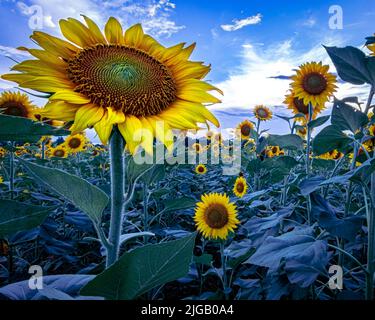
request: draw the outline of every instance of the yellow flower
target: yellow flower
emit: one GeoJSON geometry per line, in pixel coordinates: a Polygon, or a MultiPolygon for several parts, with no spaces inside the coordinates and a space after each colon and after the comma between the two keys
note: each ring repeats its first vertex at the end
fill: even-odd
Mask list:
{"type": "Polygon", "coordinates": [[[199,153],[203,152],[204,151],[204,147],[199,143],[194,143],[193,145],[192,143],[191,149],[196,152],[199,153]]]}
{"type": "Polygon", "coordinates": [[[0,184],[4,182],[2,175],[1,177],[0,175],[0,184]]]}
{"type": "Polygon", "coordinates": [[[369,130],[369,134],[372,136],[375,136],[375,125],[371,125],[368,130],[369,130]]]}
{"type": "Polygon", "coordinates": [[[0,158],[5,156],[6,154],[6,149],[2,147],[0,147],[0,158]]]}
{"type": "Polygon", "coordinates": [[[33,114],[35,107],[30,101],[27,95],[19,92],[4,91],[0,96],[0,113],[7,115],[21,117],[25,118],[34,119],[33,114]]]}
{"type": "Polygon", "coordinates": [[[66,158],[68,155],[68,153],[65,147],[66,146],[60,145],[56,147],[51,149],[50,153],[51,157],[62,158],[66,158]]]}
{"type": "MultiPolygon", "coordinates": [[[[367,48],[373,53],[370,54],[375,55],[375,43],[373,43],[368,45],[367,44],[367,48]]],[[[374,35],[375,37],[375,34],[374,35]]]]}
{"type": "Polygon", "coordinates": [[[302,138],[305,139],[307,134],[307,130],[306,127],[301,127],[296,130],[296,134],[302,138]]]}
{"type": "Polygon", "coordinates": [[[238,176],[236,180],[233,189],[234,194],[238,197],[241,198],[246,194],[247,190],[247,183],[246,179],[242,176],[238,176]]]}
{"type": "Polygon", "coordinates": [[[196,166],[195,171],[198,174],[202,175],[206,173],[207,171],[207,169],[205,165],[201,164],[200,164],[196,166]]]}
{"type": "Polygon", "coordinates": [[[284,151],[279,148],[281,147],[277,146],[267,146],[266,151],[266,155],[271,158],[276,156],[283,155],[284,155],[284,151]]]}
{"type": "MultiPolygon", "coordinates": [[[[305,116],[301,117],[297,117],[296,120],[302,122],[302,124],[306,124],[308,119],[308,105],[304,103],[303,99],[301,99],[297,98],[294,92],[290,92],[290,93],[286,95],[284,103],[288,106],[286,107],[291,110],[295,115],[299,114],[303,114],[305,116]]],[[[322,106],[318,105],[314,105],[313,110],[312,119],[315,119],[320,112],[324,109],[324,103],[322,106]]]]}
{"type": "Polygon", "coordinates": [[[85,24],[75,19],[60,20],[60,28],[67,41],[36,30],[31,37],[43,50],[21,48],[38,59],[25,61],[12,68],[19,72],[3,75],[3,79],[17,82],[22,87],[51,94],[49,101],[43,111],[43,116],[50,119],[75,122],[71,128],[72,134],[78,133],[89,127],[94,128],[103,144],[107,144],[113,127],[117,125],[130,151],[134,153],[141,144],[148,152],[152,152],[153,136],[171,148],[173,142],[165,136],[171,136],[171,129],[199,129],[198,123],[212,122],[215,126],[219,126],[218,119],[204,107],[206,103],[217,103],[221,101],[208,92],[214,90],[223,93],[210,84],[202,80],[210,70],[210,66],[206,66],[201,62],[190,61],[189,58],[195,48],[195,44],[185,47],[184,43],[166,48],[150,36],[145,34],[139,23],[124,31],[119,21],[112,17],[108,19],[103,34],[93,20],[84,15],[85,24]],[[134,134],[142,132],[144,139],[135,139],[134,134]],[[164,127],[156,124],[164,120],[164,127]]]}
{"type": "Polygon", "coordinates": [[[263,105],[257,105],[254,109],[254,113],[255,117],[261,121],[266,121],[272,119],[272,114],[271,110],[267,107],[263,105]]]}
{"type": "Polygon", "coordinates": [[[240,132],[241,134],[241,138],[245,140],[249,139],[251,134],[251,130],[255,129],[253,123],[248,120],[244,120],[239,124],[237,128],[240,132]]]}
{"type": "Polygon", "coordinates": [[[66,138],[64,145],[69,153],[77,153],[83,151],[85,147],[87,139],[86,138],[83,134],[74,134],[76,135],[72,135],[66,138]]]}
{"type": "Polygon", "coordinates": [[[327,65],[322,65],[322,63],[310,62],[301,65],[294,76],[292,76],[293,83],[292,81],[291,87],[293,88],[294,96],[303,101],[304,105],[311,103],[313,107],[320,106],[324,106],[324,105],[336,90],[336,77],[332,74],[328,72],[329,66],[327,65]]]}
{"type": "Polygon", "coordinates": [[[212,239],[217,239],[219,238],[225,240],[228,236],[229,232],[234,232],[240,222],[237,218],[237,210],[235,204],[231,203],[229,197],[225,194],[212,193],[208,194],[202,195],[201,202],[198,202],[195,212],[194,220],[196,223],[198,231],[202,233],[205,238],[212,239]]]}

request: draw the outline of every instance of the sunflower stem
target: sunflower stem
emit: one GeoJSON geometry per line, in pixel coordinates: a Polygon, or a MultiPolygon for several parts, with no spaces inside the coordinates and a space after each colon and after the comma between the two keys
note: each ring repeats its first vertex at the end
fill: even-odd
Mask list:
{"type": "MultiPolygon", "coordinates": [[[[312,119],[313,109],[312,103],[310,102],[309,101],[308,108],[308,113],[307,132],[306,153],[306,174],[308,178],[310,174],[310,158],[311,138],[311,130],[310,123],[312,119]]],[[[311,225],[311,200],[310,195],[307,195],[307,216],[309,225],[311,225]]]]}
{"type": "Polygon", "coordinates": [[[110,245],[107,251],[107,259],[106,264],[107,268],[116,262],[119,256],[120,239],[122,228],[122,218],[124,209],[125,197],[124,199],[125,189],[125,158],[123,154],[125,146],[125,142],[117,127],[114,127],[110,141],[110,145],[109,149],[110,157],[110,167],[111,189],[111,213],[109,235],[109,239],[110,245]]]}
{"type": "Polygon", "coordinates": [[[225,244],[224,241],[220,241],[220,252],[221,256],[222,272],[222,277],[223,289],[225,300],[228,300],[228,294],[227,290],[228,286],[227,281],[227,276],[226,271],[227,273],[226,266],[226,260],[224,252],[224,248],[225,244]]]}
{"type": "Polygon", "coordinates": [[[14,157],[15,141],[11,142],[11,148],[12,148],[10,152],[10,185],[9,183],[10,197],[12,199],[14,199],[14,189],[15,171],[15,161],[14,157]]]}

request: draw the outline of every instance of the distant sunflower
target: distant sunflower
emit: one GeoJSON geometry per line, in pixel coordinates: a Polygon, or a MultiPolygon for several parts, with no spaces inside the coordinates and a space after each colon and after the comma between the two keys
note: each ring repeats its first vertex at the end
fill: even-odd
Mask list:
{"type": "Polygon", "coordinates": [[[64,145],[70,153],[77,153],[83,151],[85,147],[87,139],[86,138],[83,134],[77,134],[69,136],[66,140],[65,139],[64,145]]]}
{"type": "Polygon", "coordinates": [[[372,136],[375,136],[375,125],[371,125],[368,130],[369,130],[369,134],[372,136]]]}
{"type": "Polygon", "coordinates": [[[0,147],[0,158],[4,157],[6,154],[6,149],[2,147],[0,147]]]}
{"type": "Polygon", "coordinates": [[[171,143],[164,137],[173,129],[199,129],[198,123],[212,122],[215,126],[219,126],[218,119],[204,107],[206,103],[217,103],[221,101],[208,92],[215,90],[223,94],[219,89],[202,80],[210,70],[210,66],[206,66],[201,62],[190,61],[189,58],[195,48],[195,44],[185,47],[184,43],[167,48],[148,35],[144,34],[141,24],[137,24],[124,31],[119,21],[112,17],[105,23],[104,35],[94,21],[84,15],[85,24],[75,19],[60,20],[60,29],[67,41],[36,30],[31,37],[43,50],[20,48],[27,51],[38,59],[24,61],[11,68],[19,72],[3,75],[3,79],[16,82],[22,87],[50,94],[49,103],[44,107],[43,116],[50,119],[74,122],[71,130],[73,135],[87,128],[94,128],[103,144],[107,144],[113,128],[116,124],[132,154],[141,144],[148,152],[152,152],[153,136],[170,147],[171,143]],[[135,141],[133,133],[145,131],[152,134],[139,141],[135,141]],[[164,129],[156,125],[159,121],[164,121],[164,129]]]}
{"type": "Polygon", "coordinates": [[[200,164],[196,166],[195,171],[198,174],[202,175],[206,173],[207,171],[207,169],[205,165],[201,164],[200,164]]]}
{"type": "Polygon", "coordinates": [[[39,111],[43,109],[37,108],[39,109],[35,109],[34,114],[34,118],[38,121],[45,123],[52,126],[59,127],[64,125],[64,121],[52,120],[42,116],[39,111]]]}
{"type": "Polygon", "coordinates": [[[233,189],[234,194],[238,197],[241,198],[246,194],[247,190],[247,183],[246,179],[242,176],[238,176],[236,180],[233,189]]]}
{"type": "Polygon", "coordinates": [[[279,148],[281,147],[277,146],[267,146],[266,151],[266,155],[271,158],[274,157],[281,155],[284,155],[284,151],[279,148]]]}
{"type": "Polygon", "coordinates": [[[340,159],[343,155],[344,154],[337,150],[333,150],[319,156],[318,158],[324,159],[327,160],[336,160],[340,159]]]}
{"type": "Polygon", "coordinates": [[[49,152],[51,157],[62,158],[66,158],[68,155],[68,153],[66,149],[63,145],[60,145],[54,148],[51,148],[50,152],[49,152]]]}
{"type": "Polygon", "coordinates": [[[19,92],[4,91],[0,96],[0,113],[7,115],[20,117],[32,119],[34,118],[33,113],[35,106],[31,102],[26,94],[23,94],[19,92]]]}
{"type": "Polygon", "coordinates": [[[305,106],[311,102],[314,108],[318,106],[324,106],[324,105],[336,90],[336,77],[332,74],[328,72],[330,66],[326,65],[322,65],[322,63],[310,62],[301,65],[294,76],[291,77],[293,81],[291,85],[295,97],[302,100],[305,106]]]}
{"type": "Polygon", "coordinates": [[[240,132],[241,134],[241,138],[245,140],[249,139],[251,134],[251,130],[255,129],[253,123],[248,120],[244,120],[239,124],[237,128],[240,132]]]}
{"type": "Polygon", "coordinates": [[[203,195],[202,194],[201,201],[197,203],[194,219],[196,223],[198,231],[202,233],[205,238],[212,239],[217,239],[219,238],[223,240],[227,239],[229,232],[234,232],[240,222],[237,218],[237,210],[235,204],[231,203],[229,197],[225,194],[211,193],[203,195]]]}
{"type": "Polygon", "coordinates": [[[301,127],[296,130],[296,134],[302,138],[305,139],[307,134],[307,130],[306,127],[301,127]]]}
{"type": "Polygon", "coordinates": [[[261,121],[266,121],[272,119],[272,114],[271,110],[267,107],[263,105],[257,105],[254,109],[254,114],[257,119],[261,121]]]}
{"type": "Polygon", "coordinates": [[[195,151],[196,153],[200,153],[203,152],[204,148],[200,143],[194,143],[193,145],[192,143],[191,149],[195,151]]]}
{"type": "MultiPolygon", "coordinates": [[[[291,92],[287,95],[286,95],[284,103],[287,105],[288,109],[290,109],[295,115],[300,114],[304,115],[305,116],[296,118],[296,120],[301,121],[303,125],[307,123],[309,110],[308,105],[304,103],[303,99],[299,99],[295,94],[294,92],[291,92]]],[[[324,103],[321,107],[320,105],[315,105],[313,109],[312,119],[315,119],[320,112],[324,109],[324,103]]]]}

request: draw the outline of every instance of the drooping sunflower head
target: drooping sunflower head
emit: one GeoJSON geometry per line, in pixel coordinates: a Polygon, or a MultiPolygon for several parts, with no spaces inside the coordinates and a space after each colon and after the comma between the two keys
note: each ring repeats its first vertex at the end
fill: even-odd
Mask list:
{"type": "Polygon", "coordinates": [[[256,105],[254,109],[254,115],[258,120],[262,121],[266,121],[272,119],[272,114],[271,110],[267,107],[263,105],[256,105]]]}
{"type": "Polygon", "coordinates": [[[16,92],[4,91],[0,96],[0,113],[7,115],[20,117],[32,119],[34,118],[33,114],[35,107],[31,102],[26,94],[20,93],[21,92],[16,92]]]}
{"type": "Polygon", "coordinates": [[[124,31],[119,21],[112,17],[106,23],[103,34],[93,20],[84,16],[85,24],[75,19],[60,20],[60,28],[67,41],[36,30],[31,37],[43,50],[24,49],[38,59],[25,61],[12,68],[19,73],[3,74],[3,79],[17,82],[20,86],[51,94],[49,102],[44,109],[43,116],[51,119],[75,122],[71,129],[73,134],[80,132],[89,127],[93,127],[104,144],[108,142],[113,127],[117,125],[130,150],[133,154],[141,144],[148,152],[152,152],[153,136],[170,147],[169,139],[163,139],[173,129],[199,129],[198,123],[212,122],[215,126],[219,126],[219,122],[205,107],[205,103],[217,103],[221,101],[208,92],[214,90],[223,92],[202,80],[210,70],[209,66],[188,59],[195,48],[194,44],[187,47],[183,43],[168,48],[163,46],[150,36],[145,34],[139,23],[124,31]],[[133,134],[146,131],[151,138],[137,139],[133,134]],[[164,125],[161,129],[156,124],[162,121],[164,125]]]}
{"type": "Polygon", "coordinates": [[[240,132],[241,134],[241,138],[245,140],[249,139],[251,135],[251,131],[255,128],[254,127],[253,123],[248,120],[244,120],[239,124],[237,128],[240,132]]]}
{"type": "Polygon", "coordinates": [[[195,168],[195,172],[200,175],[204,175],[207,171],[207,169],[205,165],[201,164],[197,165],[195,168]]]}
{"type": "Polygon", "coordinates": [[[86,145],[87,139],[84,134],[74,134],[76,135],[72,135],[66,138],[64,145],[69,152],[71,153],[75,153],[80,152],[84,150],[86,145]]]}
{"type": "Polygon", "coordinates": [[[234,194],[238,197],[241,198],[246,194],[247,190],[247,184],[246,179],[242,176],[238,176],[236,180],[233,189],[234,194]]]}
{"type": "MultiPolygon", "coordinates": [[[[309,109],[308,104],[305,104],[303,99],[298,98],[294,92],[295,91],[292,91],[285,96],[285,100],[284,102],[287,106],[287,108],[291,110],[291,111],[296,115],[300,114],[304,116],[298,117],[295,119],[303,124],[306,124],[308,119],[309,109]]],[[[313,108],[312,119],[315,119],[320,112],[324,109],[324,104],[322,105],[315,105],[313,108]]]]}
{"type": "Polygon", "coordinates": [[[196,223],[198,231],[202,233],[205,238],[212,239],[218,239],[226,240],[230,232],[234,232],[240,222],[237,218],[237,210],[235,204],[231,203],[229,198],[226,194],[210,193],[211,194],[206,194],[201,197],[201,202],[198,202],[196,207],[194,219],[196,223]]]}
{"type": "Polygon", "coordinates": [[[332,74],[328,72],[330,66],[320,63],[310,62],[301,65],[294,76],[292,76],[292,81],[291,86],[294,92],[294,96],[303,101],[304,105],[311,103],[313,107],[318,106],[324,106],[324,105],[336,90],[336,77],[332,74]]]}
{"type": "Polygon", "coordinates": [[[59,145],[54,148],[51,148],[51,150],[49,150],[49,154],[51,157],[60,158],[66,158],[68,156],[68,152],[65,146],[63,145],[59,145]]]}

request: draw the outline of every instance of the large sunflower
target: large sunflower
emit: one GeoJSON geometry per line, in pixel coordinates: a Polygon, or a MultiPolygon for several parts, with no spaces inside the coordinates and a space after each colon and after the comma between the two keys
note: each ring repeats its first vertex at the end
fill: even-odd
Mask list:
{"type": "Polygon", "coordinates": [[[4,91],[0,96],[0,113],[7,115],[21,117],[25,118],[34,119],[33,114],[35,107],[31,102],[26,94],[23,94],[19,92],[4,91]]]}
{"type": "Polygon", "coordinates": [[[267,107],[263,105],[257,105],[254,109],[254,115],[258,120],[262,121],[266,121],[272,119],[272,111],[267,107]]]}
{"type": "Polygon", "coordinates": [[[234,194],[238,197],[241,198],[246,194],[247,190],[247,184],[246,179],[242,176],[238,176],[236,180],[233,189],[234,194]]]}
{"type": "MultiPolygon", "coordinates": [[[[304,103],[303,99],[298,98],[293,91],[291,92],[285,96],[285,100],[284,102],[287,106],[287,108],[291,110],[295,115],[300,114],[304,115],[303,117],[299,117],[295,119],[301,122],[301,123],[306,124],[308,119],[309,110],[308,106],[309,105],[304,103]]],[[[324,104],[322,105],[315,105],[313,108],[312,119],[315,119],[320,112],[324,109],[324,104]]]]}
{"type": "Polygon", "coordinates": [[[291,77],[293,81],[291,85],[294,92],[294,96],[302,100],[305,105],[309,105],[310,101],[313,107],[320,106],[324,106],[324,105],[336,90],[336,77],[332,74],[328,72],[329,66],[327,65],[322,65],[322,63],[310,62],[301,65],[294,76],[291,77]]]}
{"type": "Polygon", "coordinates": [[[229,232],[233,232],[237,227],[239,221],[237,218],[237,211],[236,206],[232,203],[227,195],[215,193],[206,194],[201,196],[202,201],[197,203],[194,219],[198,230],[202,233],[204,237],[211,239],[215,239],[219,238],[225,240],[228,236],[229,232]]]}
{"type": "Polygon", "coordinates": [[[72,153],[77,153],[83,151],[85,147],[87,141],[86,137],[82,134],[77,134],[67,137],[64,143],[64,145],[69,152],[72,153]]]}
{"type": "Polygon", "coordinates": [[[223,92],[202,80],[210,70],[210,66],[188,60],[195,47],[194,43],[186,48],[184,43],[167,48],[158,43],[155,39],[144,33],[140,24],[136,24],[124,32],[120,23],[112,16],[106,23],[103,34],[93,20],[84,16],[86,25],[75,19],[60,20],[60,26],[62,33],[69,42],[36,30],[31,37],[43,50],[20,48],[27,51],[38,59],[25,61],[13,67],[17,73],[3,75],[3,79],[14,81],[23,87],[50,94],[49,101],[44,110],[43,116],[52,119],[74,122],[71,129],[73,134],[80,132],[89,127],[93,126],[104,145],[108,142],[113,126],[117,125],[130,150],[133,154],[139,145],[151,152],[153,136],[170,147],[172,143],[166,141],[165,136],[172,129],[199,129],[198,123],[205,123],[209,121],[219,127],[219,121],[205,108],[204,103],[217,103],[221,101],[207,92],[214,90],[223,92]],[[133,137],[135,133],[145,132],[141,142],[133,137]],[[164,121],[164,126],[155,125],[160,121],[164,121]]]}
{"type": "Polygon", "coordinates": [[[49,153],[51,157],[60,158],[66,158],[68,155],[68,153],[64,145],[59,145],[54,148],[51,148],[51,150],[49,150],[49,153]]]}
{"type": "Polygon", "coordinates": [[[251,130],[255,129],[253,123],[248,120],[244,120],[239,124],[237,128],[240,132],[241,134],[241,138],[245,140],[249,139],[251,134],[251,130]]]}

